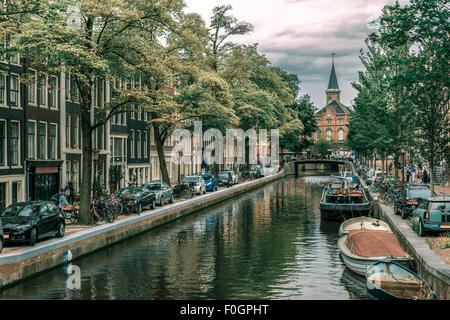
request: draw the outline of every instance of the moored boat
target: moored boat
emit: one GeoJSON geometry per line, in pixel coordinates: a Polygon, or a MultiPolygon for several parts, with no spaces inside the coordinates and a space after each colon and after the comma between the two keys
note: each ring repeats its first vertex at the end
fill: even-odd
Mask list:
{"type": "Polygon", "coordinates": [[[362,216],[364,217],[358,217],[346,220],[340,225],[339,232],[340,237],[352,230],[378,230],[391,231],[389,225],[381,220],[362,216]]]}
{"type": "Polygon", "coordinates": [[[360,276],[364,276],[367,267],[380,260],[383,260],[388,258],[408,267],[412,261],[412,258],[402,249],[396,237],[392,232],[383,230],[352,230],[338,239],[338,245],[343,261],[349,269],[360,276]]]}
{"type": "Polygon", "coordinates": [[[395,299],[406,300],[432,300],[436,299],[434,292],[429,284],[417,274],[405,267],[393,261],[387,260],[382,260],[375,263],[368,267],[365,274],[366,278],[366,286],[368,293],[371,298],[382,300],[391,300],[395,299]]]}
{"type": "Polygon", "coordinates": [[[349,217],[368,216],[370,212],[370,203],[364,190],[359,184],[354,184],[345,179],[340,183],[331,183],[326,187],[324,188],[319,206],[321,211],[321,216],[326,219],[331,220],[344,220],[349,217]]]}

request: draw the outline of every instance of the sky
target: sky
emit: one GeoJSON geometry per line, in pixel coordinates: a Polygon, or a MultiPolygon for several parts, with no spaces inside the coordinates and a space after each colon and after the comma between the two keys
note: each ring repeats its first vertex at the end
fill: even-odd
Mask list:
{"type": "Polygon", "coordinates": [[[325,104],[325,91],[327,87],[332,64],[331,53],[335,52],[335,68],[341,93],[341,102],[350,106],[357,93],[352,87],[351,83],[358,80],[358,71],[363,70],[359,57],[360,49],[364,47],[364,39],[373,31],[373,27],[369,22],[374,20],[379,16],[384,5],[393,2],[389,0],[185,0],[187,7],[184,12],[194,12],[200,14],[209,26],[212,10],[215,6],[227,4],[232,6],[231,14],[241,21],[245,21],[252,24],[254,28],[253,32],[247,35],[235,37],[233,41],[243,44],[249,44],[258,43],[259,54],[264,54],[273,64],[288,72],[297,74],[302,82],[300,86],[300,95],[309,94],[316,107],[321,109],[325,104]]]}

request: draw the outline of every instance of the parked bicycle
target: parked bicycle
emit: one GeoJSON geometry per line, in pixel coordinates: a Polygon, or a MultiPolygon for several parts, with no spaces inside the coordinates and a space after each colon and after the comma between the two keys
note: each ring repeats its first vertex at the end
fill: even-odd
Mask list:
{"type": "Polygon", "coordinates": [[[173,195],[175,198],[182,199],[190,199],[195,195],[195,191],[192,185],[188,183],[181,183],[183,184],[176,185],[173,189],[173,195]]]}
{"type": "Polygon", "coordinates": [[[70,205],[62,208],[62,212],[65,219],[67,225],[74,224],[78,221],[79,211],[79,206],[75,205],[70,205]]]}

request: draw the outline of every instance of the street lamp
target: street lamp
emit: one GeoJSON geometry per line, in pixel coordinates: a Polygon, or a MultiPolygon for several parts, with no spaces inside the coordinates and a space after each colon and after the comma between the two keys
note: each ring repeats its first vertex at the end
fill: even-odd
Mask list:
{"type": "Polygon", "coordinates": [[[93,150],[92,151],[92,158],[94,162],[94,171],[93,188],[93,193],[94,199],[95,199],[97,195],[96,192],[96,184],[97,166],[97,161],[99,157],[99,150],[95,150],[97,149],[93,150]]]}

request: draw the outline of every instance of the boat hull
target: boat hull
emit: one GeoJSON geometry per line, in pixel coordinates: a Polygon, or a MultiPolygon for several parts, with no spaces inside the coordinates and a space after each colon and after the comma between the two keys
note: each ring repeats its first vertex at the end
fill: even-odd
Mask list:
{"type": "Polygon", "coordinates": [[[365,276],[366,269],[377,261],[386,259],[388,258],[406,267],[410,265],[411,257],[372,257],[368,258],[355,255],[348,249],[346,245],[347,235],[341,236],[338,241],[338,245],[341,255],[341,257],[345,264],[350,270],[359,275],[363,277],[365,276]]]}
{"type": "Polygon", "coordinates": [[[378,230],[391,231],[389,225],[382,221],[377,219],[364,216],[350,219],[345,221],[340,225],[339,232],[339,237],[344,236],[342,235],[347,234],[351,230],[378,230]],[[362,222],[362,227],[361,225],[362,222]]]}
{"type": "Polygon", "coordinates": [[[332,220],[336,221],[343,220],[349,218],[364,216],[369,216],[370,212],[370,203],[352,204],[334,204],[330,203],[320,202],[319,207],[321,211],[321,216],[328,220],[332,220]]]}
{"type": "MultiPolygon", "coordinates": [[[[366,287],[369,298],[377,300],[435,300],[436,297],[431,287],[417,274],[416,274],[403,265],[396,263],[390,260],[383,261],[379,261],[368,267],[365,274],[366,280],[366,287]],[[380,286],[382,277],[377,280],[377,271],[374,271],[374,266],[376,269],[378,265],[383,266],[389,265],[393,268],[397,270],[393,279],[396,279],[394,287],[397,291],[392,291],[393,285],[390,285],[384,289],[380,286]],[[412,282],[411,280],[416,281],[416,283],[412,282]]],[[[382,275],[386,276],[386,271],[384,270],[382,275]]]]}

